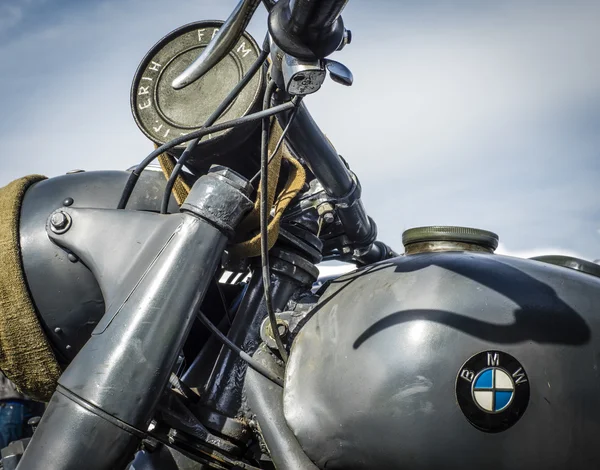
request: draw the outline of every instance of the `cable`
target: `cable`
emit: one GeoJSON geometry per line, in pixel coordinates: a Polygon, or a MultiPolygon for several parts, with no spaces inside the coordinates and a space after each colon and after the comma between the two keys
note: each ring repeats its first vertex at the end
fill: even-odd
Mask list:
{"type": "MultiPolygon", "coordinates": [[[[260,234],[261,256],[263,282],[265,303],[273,336],[276,342],[277,348],[284,363],[287,362],[288,356],[280,336],[276,318],[272,303],[268,249],[268,218],[269,214],[268,199],[268,147],[270,123],[270,119],[266,116],[262,121],[261,144],[261,167],[260,196],[260,234]]],[[[276,84],[272,79],[267,86],[264,97],[263,104],[263,111],[268,110],[271,103],[272,96],[276,88],[276,84]]]]}
{"type": "MultiPolygon", "coordinates": [[[[246,116],[205,128],[199,129],[183,136],[178,137],[162,145],[147,156],[136,168],[130,175],[123,191],[121,199],[117,208],[124,209],[139,178],[142,172],[153,160],[166,151],[180,144],[196,138],[200,138],[208,134],[238,126],[283,112],[291,110],[296,106],[298,101],[293,98],[292,100],[264,111],[260,111],[246,116]]],[[[178,160],[178,165],[184,165],[183,156],[178,160]]]]}
{"type": "MultiPolygon", "coordinates": [[[[297,113],[300,107],[295,107],[292,111],[289,120],[280,137],[276,145],[274,150],[268,160],[268,164],[270,164],[272,159],[273,159],[279,150],[290,127],[290,125],[297,113]]],[[[252,178],[249,184],[254,185],[257,179],[260,177],[261,171],[259,170],[252,178]]]]}
{"type": "MultiPolygon", "coordinates": [[[[269,44],[265,45],[258,58],[242,78],[215,110],[208,118],[202,127],[207,127],[212,126],[233,102],[248,83],[262,66],[269,54],[269,44]]],[[[183,165],[189,157],[192,151],[202,138],[198,138],[191,141],[187,146],[173,169],[165,188],[161,205],[161,214],[166,214],[168,211],[168,206],[172,190],[183,165]]]]}
{"type": "MultiPolygon", "coordinates": [[[[210,126],[220,117],[223,112],[239,94],[241,90],[245,87],[262,66],[269,54],[269,46],[266,42],[266,48],[263,44],[263,49],[257,59],[238,83],[230,92],[220,105],[209,117],[203,127],[210,126]]],[[[152,157],[148,156],[144,161],[141,162],[131,174],[123,191],[118,207],[118,209],[124,209],[141,173],[156,156],[152,157]]],[[[184,153],[191,149],[197,144],[201,137],[197,138],[192,137],[189,139],[181,141],[174,145],[175,146],[187,141],[194,139],[194,143],[187,146],[184,153]]],[[[173,148],[169,146],[166,150],[173,148]]],[[[159,154],[165,152],[163,149],[159,154]]],[[[170,144],[173,140],[166,144],[170,144]]],[[[192,134],[188,134],[186,137],[192,134]]]]}
{"type": "Polygon", "coordinates": [[[250,356],[235,344],[226,336],[199,310],[197,314],[201,322],[227,347],[236,354],[243,360],[254,370],[281,387],[284,385],[283,380],[267,368],[250,356]]]}

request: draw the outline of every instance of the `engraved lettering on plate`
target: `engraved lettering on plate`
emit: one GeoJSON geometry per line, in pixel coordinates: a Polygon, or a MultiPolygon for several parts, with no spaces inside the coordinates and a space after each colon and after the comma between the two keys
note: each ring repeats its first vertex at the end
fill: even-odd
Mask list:
{"type": "Polygon", "coordinates": [[[167,137],[170,132],[170,129],[167,129],[164,135],[164,137],[167,137]]]}
{"type": "Polygon", "coordinates": [[[149,77],[142,77],[141,80],[153,81],[153,79],[149,77]]]}
{"type": "Polygon", "coordinates": [[[146,109],[146,108],[150,107],[152,103],[150,99],[146,99],[148,100],[143,104],[139,104],[138,106],[140,110],[146,109]]]}
{"type": "Polygon", "coordinates": [[[138,95],[142,95],[149,94],[149,92],[150,86],[140,86],[138,91],[138,95]]]}
{"type": "Polygon", "coordinates": [[[157,127],[153,127],[153,129],[155,132],[159,132],[163,126],[163,124],[161,124],[157,127]]]}
{"type": "Polygon", "coordinates": [[[149,70],[155,71],[159,71],[162,66],[161,64],[154,61],[151,61],[151,65],[152,64],[149,68],[149,70]]]}
{"type": "Polygon", "coordinates": [[[203,36],[206,30],[204,29],[201,29],[197,30],[198,37],[198,41],[201,42],[202,42],[203,38],[203,36]]]}
{"type": "Polygon", "coordinates": [[[499,364],[499,357],[498,353],[492,353],[488,352],[487,355],[487,362],[488,366],[498,366],[499,364]]]}
{"type": "Polygon", "coordinates": [[[213,39],[218,32],[219,30],[219,28],[215,28],[213,31],[213,33],[211,37],[211,41],[213,39]]]}
{"type": "Polygon", "coordinates": [[[246,49],[246,43],[244,42],[242,42],[238,48],[236,50],[237,52],[241,52],[243,55],[243,57],[246,57],[251,51],[252,53],[252,49],[246,49]]]}

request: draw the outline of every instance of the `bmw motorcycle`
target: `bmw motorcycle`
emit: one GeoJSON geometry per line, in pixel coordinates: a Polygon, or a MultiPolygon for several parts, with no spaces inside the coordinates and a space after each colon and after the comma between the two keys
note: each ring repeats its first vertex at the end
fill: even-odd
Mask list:
{"type": "Polygon", "coordinates": [[[562,255],[523,259],[494,254],[499,236],[486,230],[448,226],[417,227],[403,233],[404,253],[399,254],[377,238],[377,227],[362,204],[360,181],[311,117],[302,98],[317,91],[328,77],[342,85],[352,85],[351,70],[329,57],[352,41],[341,15],[348,0],[262,0],[268,12],[268,34],[260,46],[245,30],[260,0],[241,0],[226,22],[202,21],[185,25],[162,38],[143,59],[132,82],[131,107],[136,124],[157,148],[129,171],[76,172],[50,179],[32,175],[9,185],[12,228],[10,251],[2,260],[14,267],[9,288],[2,291],[14,310],[1,324],[3,370],[26,394],[50,402],[33,435],[2,450],[4,469],[34,470],[351,469],[587,469],[600,467],[595,440],[600,434],[600,354],[594,334],[600,333],[600,265],[562,255]],[[326,259],[355,263],[357,270],[338,277],[320,278],[316,265],[326,259]]]}

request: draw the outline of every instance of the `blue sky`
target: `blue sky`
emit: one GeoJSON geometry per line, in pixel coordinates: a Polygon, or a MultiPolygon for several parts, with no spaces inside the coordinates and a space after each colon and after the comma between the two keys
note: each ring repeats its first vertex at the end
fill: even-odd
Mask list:
{"type": "MultiPolygon", "coordinates": [[[[378,224],[382,239],[401,250],[401,231],[414,226],[436,224],[466,225],[492,230],[500,235],[502,252],[523,256],[545,253],[573,254],[589,259],[600,258],[600,14],[600,2],[593,0],[554,1],[396,0],[351,0],[343,15],[355,41],[335,57],[353,70],[356,82],[350,89],[328,82],[318,94],[307,98],[307,104],[317,121],[361,179],[365,205],[378,224]]],[[[86,170],[127,168],[143,158],[153,148],[133,122],[129,108],[129,90],[134,71],[147,50],[163,35],[183,24],[203,19],[224,19],[235,3],[229,0],[135,0],[75,2],[71,0],[0,0],[0,96],[3,110],[0,125],[1,156],[0,185],[25,174],[42,173],[52,177],[78,167],[86,170]]],[[[260,8],[249,29],[258,40],[265,32],[265,12],[260,8]]]]}

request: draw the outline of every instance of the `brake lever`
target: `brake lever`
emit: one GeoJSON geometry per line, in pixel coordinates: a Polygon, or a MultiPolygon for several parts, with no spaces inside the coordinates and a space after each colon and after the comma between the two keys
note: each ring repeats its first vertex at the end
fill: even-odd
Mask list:
{"type": "Polygon", "coordinates": [[[351,71],[343,64],[339,62],[329,59],[325,59],[325,65],[329,73],[332,80],[337,83],[347,86],[351,86],[353,83],[353,75],[351,71]]]}
{"type": "Polygon", "coordinates": [[[241,0],[238,4],[215,36],[198,58],[179,75],[173,80],[172,85],[174,89],[179,90],[191,84],[206,74],[209,70],[226,56],[240,38],[258,6],[262,0],[241,0]]]}

